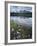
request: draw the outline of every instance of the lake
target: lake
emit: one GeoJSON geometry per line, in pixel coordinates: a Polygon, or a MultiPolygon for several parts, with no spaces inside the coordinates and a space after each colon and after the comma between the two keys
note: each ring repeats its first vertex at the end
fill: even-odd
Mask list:
{"type": "Polygon", "coordinates": [[[17,16],[19,17],[15,16],[11,16],[10,19],[11,20],[15,21],[17,24],[21,25],[25,26],[23,25],[31,27],[32,25],[32,18],[30,17],[23,17],[17,16]]]}

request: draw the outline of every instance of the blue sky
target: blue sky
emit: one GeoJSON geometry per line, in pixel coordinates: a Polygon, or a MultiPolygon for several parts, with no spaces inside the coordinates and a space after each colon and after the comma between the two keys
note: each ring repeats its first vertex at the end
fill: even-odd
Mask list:
{"type": "Polygon", "coordinates": [[[32,12],[32,7],[28,7],[22,6],[11,6],[10,8],[10,12],[19,12],[24,10],[32,12]]]}

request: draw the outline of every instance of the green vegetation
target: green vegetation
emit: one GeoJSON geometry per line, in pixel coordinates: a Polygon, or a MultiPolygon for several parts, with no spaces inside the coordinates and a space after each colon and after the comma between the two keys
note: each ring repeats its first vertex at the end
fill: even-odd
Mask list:
{"type": "Polygon", "coordinates": [[[10,39],[15,39],[13,38],[17,39],[27,39],[32,38],[32,27],[29,28],[25,27],[21,26],[23,25],[19,25],[12,20],[10,22],[10,33],[11,31],[10,35],[10,39]],[[20,37],[18,38],[16,37],[18,36],[20,35],[20,37]],[[12,32],[12,27],[14,30],[12,32]],[[17,34],[18,31],[20,34],[17,34]],[[15,33],[15,34],[14,35],[14,33],[15,33]]]}
{"type": "Polygon", "coordinates": [[[16,16],[27,17],[32,17],[32,13],[31,12],[29,13],[11,13],[11,16],[16,16]]]}

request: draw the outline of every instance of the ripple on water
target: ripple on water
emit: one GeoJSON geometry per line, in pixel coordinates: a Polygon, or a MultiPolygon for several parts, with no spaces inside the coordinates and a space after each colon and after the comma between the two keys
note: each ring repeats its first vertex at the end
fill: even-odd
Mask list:
{"type": "Polygon", "coordinates": [[[16,23],[24,25],[32,26],[32,18],[31,17],[27,18],[29,17],[22,18],[24,17],[20,18],[22,17],[15,17],[17,16],[13,17],[14,16],[10,17],[10,19],[15,21],[16,23]]]}

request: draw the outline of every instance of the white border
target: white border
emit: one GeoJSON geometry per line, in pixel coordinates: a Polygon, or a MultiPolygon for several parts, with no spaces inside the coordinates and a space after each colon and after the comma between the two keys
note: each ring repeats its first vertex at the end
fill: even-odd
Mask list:
{"type": "Polygon", "coordinates": [[[28,4],[16,4],[8,3],[8,43],[14,43],[25,42],[34,42],[34,14],[35,16],[34,11],[34,5],[28,4]],[[22,39],[18,40],[10,40],[10,6],[25,6],[32,7],[32,39],[24,39],[20,40],[22,39]]]}

